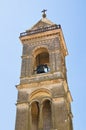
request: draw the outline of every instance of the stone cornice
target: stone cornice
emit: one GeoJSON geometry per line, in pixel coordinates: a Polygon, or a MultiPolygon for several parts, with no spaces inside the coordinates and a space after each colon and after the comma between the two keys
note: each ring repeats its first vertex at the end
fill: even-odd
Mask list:
{"type": "MultiPolygon", "coordinates": [[[[46,37],[45,41],[48,37],[53,37],[58,36],[58,37],[60,41],[61,46],[64,56],[68,55],[68,53],[65,41],[63,34],[61,29],[55,29],[57,30],[52,30],[44,32],[37,33],[33,35],[26,35],[22,37],[20,37],[20,39],[22,43],[22,44],[26,44],[27,41],[34,40],[41,38],[46,37]]],[[[29,42],[28,41],[28,43],[29,43],[29,42]]]]}
{"type": "Polygon", "coordinates": [[[16,87],[18,90],[24,89],[31,88],[35,86],[35,88],[38,87],[43,86],[41,87],[45,86],[53,84],[53,85],[58,83],[62,83],[60,82],[64,79],[53,79],[51,80],[44,81],[38,82],[26,83],[22,83],[21,85],[21,82],[18,86],[17,84],[16,87]]]}
{"type": "Polygon", "coordinates": [[[28,35],[21,37],[20,38],[21,42],[23,43],[24,40],[29,40],[33,39],[40,38],[48,36],[52,36],[58,34],[60,29],[56,29],[58,30],[49,30],[51,31],[37,33],[33,35],[28,35]]]}

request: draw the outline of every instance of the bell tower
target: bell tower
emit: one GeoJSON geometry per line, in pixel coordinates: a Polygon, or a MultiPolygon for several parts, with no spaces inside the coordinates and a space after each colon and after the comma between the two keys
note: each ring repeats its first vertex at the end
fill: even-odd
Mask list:
{"type": "Polygon", "coordinates": [[[20,83],[17,87],[18,91],[18,97],[16,107],[16,121],[15,130],[73,130],[72,124],[72,120],[71,103],[72,99],[68,86],[66,72],[65,56],[67,56],[68,52],[66,46],[65,40],[62,32],[61,25],[54,24],[54,23],[47,19],[46,14],[46,10],[41,11],[43,14],[41,20],[40,20],[31,28],[20,34],[20,40],[22,44],[23,48],[22,57],[21,74],[20,79],[20,83]]]}

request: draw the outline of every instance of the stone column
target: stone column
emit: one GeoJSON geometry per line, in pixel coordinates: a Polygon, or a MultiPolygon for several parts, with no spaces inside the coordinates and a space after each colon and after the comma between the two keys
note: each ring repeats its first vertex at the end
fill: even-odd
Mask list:
{"type": "Polygon", "coordinates": [[[31,56],[27,56],[26,59],[26,68],[25,72],[27,77],[32,75],[33,67],[33,61],[32,63],[33,57],[31,56]]]}
{"type": "Polygon", "coordinates": [[[26,74],[26,78],[28,76],[29,66],[29,62],[27,61],[30,61],[28,55],[26,58],[26,68],[25,72],[26,74]]]}
{"type": "Polygon", "coordinates": [[[22,58],[22,62],[21,73],[21,77],[26,77],[31,76],[32,72],[32,57],[30,56],[23,56],[22,58]]]}
{"type": "Polygon", "coordinates": [[[54,52],[50,52],[50,71],[53,72],[55,71],[55,53],[54,52]]]}
{"type": "Polygon", "coordinates": [[[22,104],[17,104],[17,109],[16,122],[15,130],[28,130],[28,103],[24,103],[22,104]]]}
{"type": "Polygon", "coordinates": [[[52,122],[51,126],[52,124],[51,130],[55,130],[55,111],[54,106],[55,108],[54,103],[52,100],[51,109],[51,122],[52,120],[51,124],[52,122]]]}
{"type": "Polygon", "coordinates": [[[32,130],[32,120],[31,109],[31,105],[29,104],[28,114],[29,118],[28,122],[29,126],[28,124],[29,128],[28,130],[32,130]]]}
{"type": "Polygon", "coordinates": [[[25,77],[26,75],[26,57],[22,56],[22,60],[21,71],[21,77],[25,77]]]}
{"type": "Polygon", "coordinates": [[[55,54],[55,63],[56,63],[55,67],[56,71],[62,71],[62,61],[61,52],[60,51],[56,51],[55,54]]]}
{"type": "Polygon", "coordinates": [[[39,130],[43,130],[43,110],[42,112],[43,108],[43,104],[39,104],[39,110],[40,108],[39,113],[39,125],[38,126],[39,130]]]}
{"type": "Polygon", "coordinates": [[[53,100],[53,104],[54,112],[53,110],[54,114],[54,119],[53,126],[54,124],[53,129],[62,130],[70,130],[68,126],[69,122],[67,117],[68,111],[67,113],[67,108],[65,100],[63,97],[58,97],[60,98],[54,98],[53,100]]]}

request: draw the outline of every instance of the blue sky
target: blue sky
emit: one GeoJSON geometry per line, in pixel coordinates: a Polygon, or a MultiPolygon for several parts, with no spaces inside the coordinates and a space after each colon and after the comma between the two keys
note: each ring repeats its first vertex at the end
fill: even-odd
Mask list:
{"type": "Polygon", "coordinates": [[[19,84],[19,80],[21,67],[22,46],[19,39],[19,34],[32,26],[38,21],[41,19],[41,10],[43,9],[47,9],[47,18],[57,24],[61,24],[63,31],[65,39],[69,54],[66,58],[68,81],[69,86],[73,99],[72,107],[72,111],[74,116],[73,120],[73,124],[74,130],[83,130],[85,129],[86,117],[85,119],[86,109],[86,87],[85,83],[86,79],[86,57],[85,59],[86,53],[86,1],[84,0],[32,0],[4,0],[0,1],[0,93],[1,91],[0,98],[0,130],[13,130],[15,129],[16,109],[17,91],[15,85],[19,84]]]}

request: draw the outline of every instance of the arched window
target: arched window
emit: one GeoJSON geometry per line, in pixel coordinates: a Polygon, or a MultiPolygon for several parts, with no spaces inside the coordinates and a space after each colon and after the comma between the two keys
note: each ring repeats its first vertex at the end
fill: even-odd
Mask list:
{"type": "Polygon", "coordinates": [[[47,100],[43,102],[43,130],[50,130],[51,128],[51,102],[48,100],[47,100]]]}
{"type": "Polygon", "coordinates": [[[34,54],[35,54],[34,68],[35,72],[35,73],[39,74],[40,73],[46,73],[50,71],[50,67],[49,58],[49,54],[46,48],[40,48],[36,50],[34,54]]]}
{"type": "Polygon", "coordinates": [[[31,104],[31,109],[32,121],[32,130],[38,130],[38,126],[39,118],[39,110],[38,101],[37,103],[36,101],[31,104]]]}
{"type": "Polygon", "coordinates": [[[36,56],[36,63],[37,65],[44,64],[49,64],[49,56],[48,52],[43,52],[41,53],[36,56]]]}

